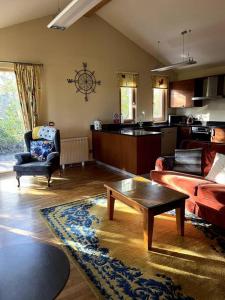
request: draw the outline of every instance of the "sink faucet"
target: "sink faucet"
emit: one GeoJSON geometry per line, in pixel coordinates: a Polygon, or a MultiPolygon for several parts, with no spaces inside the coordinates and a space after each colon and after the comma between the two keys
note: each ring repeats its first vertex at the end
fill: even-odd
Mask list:
{"type": "Polygon", "coordinates": [[[139,120],[141,121],[138,121],[139,128],[143,128],[143,121],[139,120]]]}
{"type": "Polygon", "coordinates": [[[146,112],[142,111],[140,119],[138,122],[140,128],[143,128],[143,124],[145,119],[145,113],[146,112]]]}

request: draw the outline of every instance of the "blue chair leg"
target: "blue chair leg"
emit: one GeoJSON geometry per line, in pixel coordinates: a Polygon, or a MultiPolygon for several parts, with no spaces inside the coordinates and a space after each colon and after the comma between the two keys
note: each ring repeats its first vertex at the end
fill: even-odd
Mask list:
{"type": "Polygon", "coordinates": [[[20,187],[20,176],[17,175],[16,178],[18,182],[18,185],[16,186],[20,187]]]}
{"type": "Polygon", "coordinates": [[[48,187],[50,187],[51,175],[47,176],[48,183],[48,187]]]}

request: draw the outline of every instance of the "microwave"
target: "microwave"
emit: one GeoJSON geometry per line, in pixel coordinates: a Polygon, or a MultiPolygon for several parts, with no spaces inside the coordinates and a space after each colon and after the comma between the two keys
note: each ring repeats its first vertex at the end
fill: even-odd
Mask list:
{"type": "Polygon", "coordinates": [[[168,120],[169,124],[185,124],[187,120],[187,116],[183,115],[168,115],[168,120]]]}

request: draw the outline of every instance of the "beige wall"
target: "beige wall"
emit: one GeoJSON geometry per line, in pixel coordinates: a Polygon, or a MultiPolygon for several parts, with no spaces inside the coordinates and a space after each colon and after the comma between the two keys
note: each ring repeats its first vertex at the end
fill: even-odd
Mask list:
{"type": "Polygon", "coordinates": [[[202,66],[198,67],[184,69],[181,69],[176,72],[176,80],[182,80],[194,78],[198,78],[208,76],[221,74],[225,74],[225,66],[210,66],[212,67],[206,66],[202,66]]]}
{"type": "MultiPolygon", "coordinates": [[[[216,99],[212,100],[205,100],[203,101],[203,105],[204,106],[200,107],[185,109],[176,109],[176,114],[183,114],[187,115],[191,114],[195,117],[202,119],[205,121],[221,121],[225,122],[225,99],[216,99]]],[[[179,72],[177,72],[177,80],[182,80],[194,78],[203,77],[220,74],[225,74],[225,66],[216,66],[212,67],[203,67],[179,70],[179,72]]]]}
{"type": "Polygon", "coordinates": [[[59,128],[63,137],[90,135],[89,127],[93,120],[98,118],[105,122],[112,122],[112,118],[113,112],[119,112],[119,93],[117,81],[116,72],[121,71],[134,71],[140,73],[140,83],[138,89],[138,116],[144,109],[147,120],[151,119],[152,111],[152,95],[150,73],[150,67],[156,65],[156,60],[97,16],[90,18],[83,18],[68,29],[63,32],[46,29],[46,26],[51,19],[50,17],[40,19],[3,29],[0,30],[0,39],[1,43],[0,52],[0,60],[7,60],[42,63],[44,64],[45,78],[44,77],[45,89],[45,97],[40,109],[40,123],[44,123],[50,121],[54,121],[57,128],[59,128]],[[66,78],[73,78],[75,69],[79,70],[82,66],[82,62],[87,62],[89,69],[95,71],[97,79],[102,81],[102,85],[96,87],[96,94],[91,94],[88,102],[85,102],[82,94],[76,92],[73,84],[68,84],[66,78]]]}

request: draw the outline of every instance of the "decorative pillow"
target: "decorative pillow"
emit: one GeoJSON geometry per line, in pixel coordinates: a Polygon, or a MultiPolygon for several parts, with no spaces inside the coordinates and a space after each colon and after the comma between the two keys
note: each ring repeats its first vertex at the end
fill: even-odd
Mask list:
{"type": "Polygon", "coordinates": [[[210,170],[208,174],[205,178],[208,180],[214,181],[215,182],[219,184],[225,184],[225,155],[220,153],[216,153],[216,155],[214,159],[214,161],[210,170]]]}
{"type": "Polygon", "coordinates": [[[45,161],[47,158],[48,154],[54,151],[54,143],[51,141],[40,140],[38,141],[31,141],[30,144],[30,148],[31,156],[39,161],[45,161]]]}
{"type": "Polygon", "coordinates": [[[176,171],[185,173],[189,173],[197,175],[202,175],[202,148],[198,148],[194,149],[176,149],[175,152],[175,159],[174,166],[173,170],[176,171]]]}
{"type": "Polygon", "coordinates": [[[54,140],[56,132],[56,128],[49,126],[37,126],[39,127],[34,127],[32,131],[32,139],[34,140],[43,139],[51,141],[54,140]]]}

